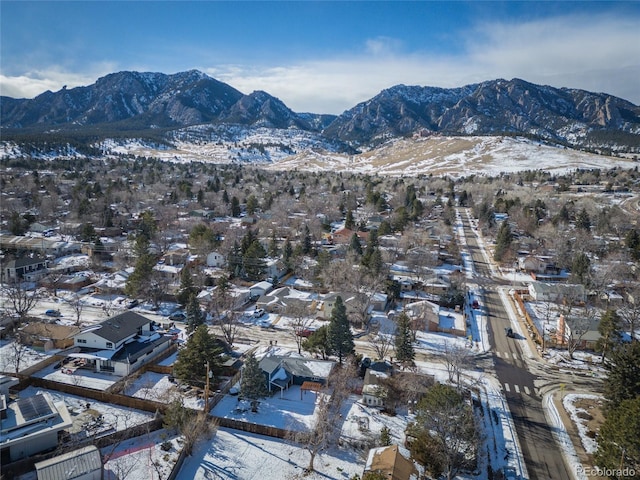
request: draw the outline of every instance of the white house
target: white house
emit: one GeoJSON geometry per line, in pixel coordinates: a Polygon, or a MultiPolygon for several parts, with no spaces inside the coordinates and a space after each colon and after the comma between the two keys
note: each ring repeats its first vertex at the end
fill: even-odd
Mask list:
{"type": "Polygon", "coordinates": [[[226,261],[225,260],[225,256],[218,252],[212,252],[207,255],[207,257],[206,262],[207,266],[220,268],[225,266],[226,261]]]}
{"type": "Polygon", "coordinates": [[[529,294],[534,301],[544,302],[545,301],[556,303],[560,303],[563,301],[568,301],[572,303],[584,302],[586,299],[586,292],[584,286],[579,284],[565,284],[538,282],[531,282],[528,288],[529,294]]]}
{"type": "Polygon", "coordinates": [[[258,298],[263,295],[269,292],[273,289],[273,284],[266,281],[262,281],[255,284],[250,287],[250,296],[253,298],[258,298]]]}
{"type": "Polygon", "coordinates": [[[267,278],[279,280],[285,276],[288,270],[285,264],[279,259],[267,259],[266,262],[266,271],[265,273],[267,278]]]}
{"type": "Polygon", "coordinates": [[[86,328],[74,336],[74,346],[80,347],[80,353],[72,353],[68,356],[85,363],[85,367],[92,368],[96,371],[108,372],[122,376],[126,376],[168,348],[170,344],[170,338],[154,331],[151,320],[135,312],[128,311],[105,320],[99,324],[86,328]]]}

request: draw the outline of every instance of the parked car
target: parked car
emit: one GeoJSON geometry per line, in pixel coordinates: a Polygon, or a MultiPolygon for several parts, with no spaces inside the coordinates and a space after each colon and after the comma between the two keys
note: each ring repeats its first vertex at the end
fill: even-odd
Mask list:
{"type": "Polygon", "coordinates": [[[45,311],[45,315],[52,317],[59,317],[61,316],[61,312],[58,310],[53,309],[49,309],[45,311]]]}
{"type": "Polygon", "coordinates": [[[183,312],[177,311],[179,312],[175,312],[170,315],[169,314],[169,319],[173,321],[182,321],[186,320],[186,314],[183,312]]]}
{"type": "Polygon", "coordinates": [[[258,318],[262,317],[265,313],[265,310],[260,308],[261,309],[256,309],[253,314],[254,318],[258,318]]]}
{"type": "Polygon", "coordinates": [[[313,334],[315,330],[307,328],[297,331],[296,333],[298,336],[307,338],[313,334]]]}
{"type": "Polygon", "coordinates": [[[472,307],[473,309],[477,309],[479,308],[479,304],[478,300],[474,299],[472,303],[472,307]]]}
{"type": "Polygon", "coordinates": [[[507,328],[506,331],[506,336],[510,338],[512,338],[514,337],[514,333],[512,329],[513,328],[507,328]]]}
{"type": "Polygon", "coordinates": [[[131,309],[139,305],[139,301],[136,299],[134,299],[127,303],[127,309],[131,309]]]}

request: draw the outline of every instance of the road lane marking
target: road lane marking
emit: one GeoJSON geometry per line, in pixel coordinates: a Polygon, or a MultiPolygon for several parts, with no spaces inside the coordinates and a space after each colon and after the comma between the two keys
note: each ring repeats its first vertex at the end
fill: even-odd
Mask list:
{"type": "Polygon", "coordinates": [[[510,392],[510,389],[509,384],[505,383],[504,385],[505,389],[506,392],[510,392]]]}

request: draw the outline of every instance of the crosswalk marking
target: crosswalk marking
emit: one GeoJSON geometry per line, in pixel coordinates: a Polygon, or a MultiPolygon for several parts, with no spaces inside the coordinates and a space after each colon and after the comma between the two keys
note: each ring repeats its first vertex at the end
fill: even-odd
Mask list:
{"type": "Polygon", "coordinates": [[[515,353],[517,352],[513,352],[512,354],[514,359],[517,359],[515,360],[519,359],[519,356],[515,353]]]}
{"type": "Polygon", "coordinates": [[[496,354],[500,359],[502,356],[501,352],[497,351],[496,354]]]}
{"type": "Polygon", "coordinates": [[[504,383],[503,385],[506,393],[510,393],[513,389],[514,393],[530,395],[535,395],[535,390],[533,394],[532,393],[532,389],[527,386],[521,386],[516,384],[512,385],[508,384],[509,383],[504,383]]]}

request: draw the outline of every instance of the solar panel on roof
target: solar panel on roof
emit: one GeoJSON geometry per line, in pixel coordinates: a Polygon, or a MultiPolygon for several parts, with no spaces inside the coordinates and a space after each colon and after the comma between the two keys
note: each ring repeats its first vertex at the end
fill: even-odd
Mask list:
{"type": "Polygon", "coordinates": [[[25,421],[28,422],[41,418],[45,418],[51,416],[53,412],[46,399],[43,395],[39,394],[31,397],[22,398],[17,401],[17,405],[25,421]]]}

